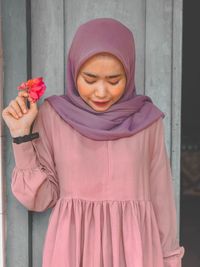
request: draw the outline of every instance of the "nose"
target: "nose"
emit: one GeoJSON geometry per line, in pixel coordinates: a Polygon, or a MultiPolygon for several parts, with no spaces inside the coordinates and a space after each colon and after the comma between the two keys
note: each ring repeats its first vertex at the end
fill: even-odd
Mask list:
{"type": "Polygon", "coordinates": [[[95,92],[95,96],[99,98],[105,98],[105,97],[107,94],[107,88],[105,83],[103,82],[105,81],[99,81],[98,85],[97,83],[96,85],[95,92]]]}

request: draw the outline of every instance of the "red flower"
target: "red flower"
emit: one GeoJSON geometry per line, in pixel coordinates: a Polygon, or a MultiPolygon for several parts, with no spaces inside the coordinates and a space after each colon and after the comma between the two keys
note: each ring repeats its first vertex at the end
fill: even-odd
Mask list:
{"type": "Polygon", "coordinates": [[[43,95],[45,90],[46,90],[46,86],[44,82],[42,77],[37,77],[32,79],[31,79],[26,82],[24,82],[19,86],[17,87],[19,91],[20,90],[26,90],[28,92],[29,96],[30,99],[34,102],[38,101],[41,96],[43,95]]]}

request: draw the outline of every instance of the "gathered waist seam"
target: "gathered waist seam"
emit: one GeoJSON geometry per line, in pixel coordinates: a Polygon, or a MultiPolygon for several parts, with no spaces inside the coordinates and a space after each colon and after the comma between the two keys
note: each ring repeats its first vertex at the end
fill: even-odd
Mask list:
{"type": "Polygon", "coordinates": [[[75,200],[89,202],[99,203],[108,202],[108,203],[111,202],[123,203],[130,202],[136,203],[143,202],[151,202],[151,200],[149,199],[126,199],[122,200],[118,199],[120,200],[112,199],[104,199],[100,200],[94,199],[90,199],[81,197],[77,197],[69,196],[71,197],[63,196],[59,198],[58,201],[65,200],[75,200]]]}

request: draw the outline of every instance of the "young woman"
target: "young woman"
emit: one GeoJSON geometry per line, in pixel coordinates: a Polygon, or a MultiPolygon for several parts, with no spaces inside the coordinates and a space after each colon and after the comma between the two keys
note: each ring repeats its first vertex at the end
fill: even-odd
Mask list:
{"type": "Polygon", "coordinates": [[[29,95],[25,92],[20,92],[16,98],[3,110],[3,117],[10,130],[12,137],[28,135],[33,125],[33,133],[39,133],[39,138],[29,139],[19,144],[13,143],[13,148],[16,165],[12,174],[12,191],[15,196],[27,209],[35,211],[42,211],[53,206],[46,235],[43,253],[43,267],[170,267],[180,267],[185,248],[179,246],[177,238],[177,226],[170,165],[165,145],[163,120],[164,114],[152,102],[150,97],[136,94],[135,83],[135,49],[133,35],[127,27],[115,19],[104,18],[92,20],[80,26],[75,35],[68,55],[67,66],[67,89],[65,95],[47,97],[38,109],[36,103],[30,103],[30,110],[26,107],[25,100],[29,95]]]}

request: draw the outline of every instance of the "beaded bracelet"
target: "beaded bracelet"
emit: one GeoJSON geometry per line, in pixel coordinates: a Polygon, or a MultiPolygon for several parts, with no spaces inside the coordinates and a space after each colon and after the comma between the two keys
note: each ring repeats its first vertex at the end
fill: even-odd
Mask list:
{"type": "Polygon", "coordinates": [[[33,133],[31,133],[27,135],[16,137],[13,138],[13,143],[19,144],[25,142],[27,142],[39,137],[39,133],[37,132],[33,133]]]}

